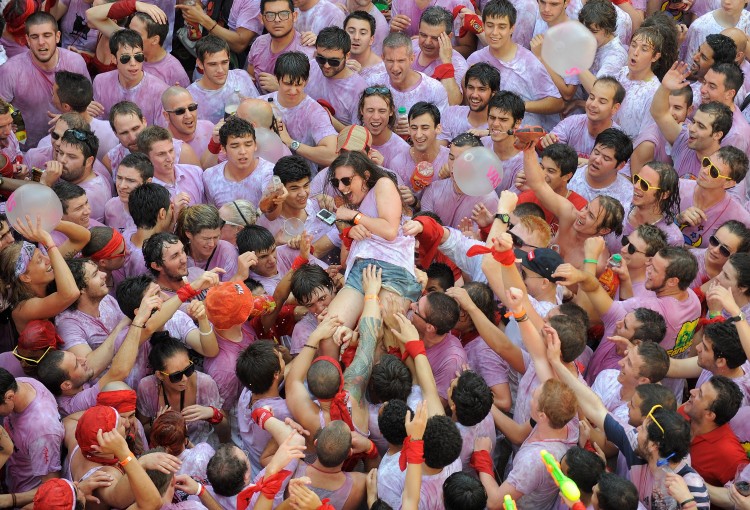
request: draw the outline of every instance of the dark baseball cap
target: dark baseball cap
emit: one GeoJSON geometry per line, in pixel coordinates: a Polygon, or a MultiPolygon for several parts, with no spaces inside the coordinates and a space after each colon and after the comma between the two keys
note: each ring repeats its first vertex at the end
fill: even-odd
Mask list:
{"type": "Polygon", "coordinates": [[[553,250],[548,248],[537,248],[528,252],[519,249],[515,249],[515,254],[517,258],[521,260],[521,265],[536,273],[552,282],[557,282],[560,278],[553,278],[552,275],[556,270],[558,266],[564,263],[564,261],[560,254],[553,250]]]}

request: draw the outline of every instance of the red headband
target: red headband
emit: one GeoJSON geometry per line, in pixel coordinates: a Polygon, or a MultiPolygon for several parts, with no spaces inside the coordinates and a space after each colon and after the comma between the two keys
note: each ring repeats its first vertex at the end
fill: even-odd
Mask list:
{"type": "Polygon", "coordinates": [[[342,420],[348,425],[351,430],[355,429],[347,405],[347,394],[344,390],[344,377],[340,365],[338,361],[328,356],[319,356],[312,362],[325,361],[329,362],[337,369],[339,376],[339,389],[333,398],[327,399],[319,398],[319,402],[331,402],[330,413],[331,420],[342,420]]]}
{"type": "Polygon", "coordinates": [[[119,247],[124,240],[124,239],[120,232],[116,229],[112,229],[112,237],[108,243],[102,248],[89,256],[93,260],[104,260],[110,258],[119,247]]]}
{"type": "Polygon", "coordinates": [[[111,391],[99,393],[97,397],[97,405],[114,407],[119,413],[125,413],[133,411],[136,409],[136,392],[133,390],[118,390],[114,391],[111,391]]]}

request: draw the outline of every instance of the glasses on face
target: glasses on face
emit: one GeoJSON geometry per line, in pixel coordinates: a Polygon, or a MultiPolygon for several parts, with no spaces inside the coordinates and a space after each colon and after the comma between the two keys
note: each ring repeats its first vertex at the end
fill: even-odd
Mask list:
{"type": "Polygon", "coordinates": [[[720,254],[724,257],[727,258],[732,254],[728,246],[722,243],[714,234],[709,237],[709,242],[711,247],[719,247],[720,254]]]}
{"type": "Polygon", "coordinates": [[[315,58],[316,62],[322,67],[327,63],[331,68],[336,68],[340,66],[343,59],[341,58],[328,58],[321,55],[316,55],[315,58]]]}
{"type": "Polygon", "coordinates": [[[119,57],[119,62],[122,64],[128,64],[133,57],[137,63],[143,63],[145,59],[144,53],[140,52],[132,55],[128,54],[124,54],[119,57]]]}
{"type": "Polygon", "coordinates": [[[283,10],[285,11],[273,12],[267,12],[263,14],[264,20],[271,22],[275,21],[277,18],[282,21],[285,21],[289,19],[292,13],[290,10],[283,10]]]}
{"type": "Polygon", "coordinates": [[[340,183],[341,183],[345,186],[350,186],[354,176],[349,176],[351,177],[344,177],[340,179],[336,178],[331,178],[331,183],[334,188],[338,188],[340,183]]]}
{"type": "Polygon", "coordinates": [[[417,300],[415,303],[415,307],[414,314],[424,321],[425,323],[430,324],[432,323],[424,316],[419,312],[419,303],[417,300]]]}
{"type": "Polygon", "coordinates": [[[657,425],[657,427],[661,430],[662,434],[665,434],[665,430],[653,415],[653,412],[657,409],[662,408],[662,405],[658,404],[657,404],[653,406],[649,412],[646,417],[651,419],[653,423],[657,425]]]}
{"type": "Polygon", "coordinates": [[[53,131],[50,134],[51,139],[55,141],[59,140],[59,139],[63,136],[53,131]]]}
{"type": "Polygon", "coordinates": [[[513,245],[516,248],[520,249],[524,247],[524,246],[529,247],[533,249],[539,249],[539,247],[531,245],[527,243],[519,236],[511,232],[509,232],[510,235],[512,239],[513,245]]]}
{"type": "Polygon", "coordinates": [[[660,190],[661,188],[656,186],[652,186],[649,182],[637,174],[632,176],[632,183],[637,186],[639,186],[642,191],[646,192],[652,189],[656,190],[660,190]]]}
{"type": "Polygon", "coordinates": [[[32,365],[38,365],[46,355],[52,348],[52,346],[48,346],[44,353],[37,359],[28,358],[20,355],[17,351],[18,347],[17,345],[11,353],[18,359],[32,365]]]}
{"type": "Polygon", "coordinates": [[[193,103],[185,107],[181,107],[171,111],[167,110],[167,113],[171,113],[180,116],[184,115],[187,111],[194,112],[198,109],[198,105],[197,103],[193,103]]]}
{"type": "Polygon", "coordinates": [[[716,166],[707,156],[702,159],[702,168],[709,168],[709,173],[710,177],[714,179],[721,178],[728,180],[732,180],[732,177],[721,174],[720,170],[716,166]]]}
{"type": "Polygon", "coordinates": [[[628,236],[623,236],[622,241],[621,239],[622,245],[623,247],[627,247],[628,254],[632,255],[636,253],[641,253],[645,255],[646,255],[645,252],[638,250],[635,246],[629,239],[628,236]]]}
{"type": "Polygon", "coordinates": [[[372,87],[367,87],[365,90],[365,94],[368,95],[377,94],[390,95],[391,93],[389,89],[390,88],[384,87],[370,86],[372,87]]]}
{"type": "Polygon", "coordinates": [[[192,376],[195,371],[195,367],[192,361],[188,365],[185,369],[175,372],[171,373],[167,373],[163,371],[158,371],[168,377],[170,382],[174,384],[178,383],[183,380],[183,376],[188,378],[192,376]]]}

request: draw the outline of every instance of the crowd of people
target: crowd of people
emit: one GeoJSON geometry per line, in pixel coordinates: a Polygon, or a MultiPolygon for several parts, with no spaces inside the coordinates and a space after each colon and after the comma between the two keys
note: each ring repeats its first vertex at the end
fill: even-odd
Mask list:
{"type": "MultiPolygon", "coordinates": [[[[83,509],[501,510],[607,510],[750,509],[750,191],[746,177],[750,152],[750,13],[742,0],[479,0],[397,0],[376,4],[369,0],[63,1],[5,0],[0,2],[0,194],[0,307],[0,508],[83,509]],[[574,23],[597,45],[593,62],[562,76],[550,56],[555,30],[574,23]],[[10,194],[35,187],[59,199],[63,217],[49,227],[55,204],[35,209],[10,194]],[[503,168],[482,168],[475,153],[499,159],[503,168]]],[[[584,50],[557,45],[558,57],[584,50]]]]}

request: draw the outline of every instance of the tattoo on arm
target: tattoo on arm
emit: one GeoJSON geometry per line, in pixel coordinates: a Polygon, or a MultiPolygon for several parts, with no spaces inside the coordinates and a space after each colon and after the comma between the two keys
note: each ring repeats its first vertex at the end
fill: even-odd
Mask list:
{"type": "Polygon", "coordinates": [[[362,407],[365,405],[364,398],[366,388],[371,372],[374,361],[374,352],[379,332],[382,326],[382,318],[368,317],[364,316],[360,319],[359,330],[360,335],[359,344],[355,356],[351,364],[346,370],[344,374],[345,386],[354,400],[362,407]]]}

